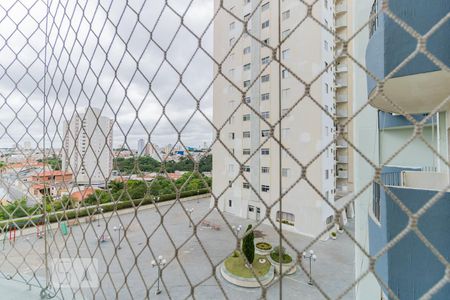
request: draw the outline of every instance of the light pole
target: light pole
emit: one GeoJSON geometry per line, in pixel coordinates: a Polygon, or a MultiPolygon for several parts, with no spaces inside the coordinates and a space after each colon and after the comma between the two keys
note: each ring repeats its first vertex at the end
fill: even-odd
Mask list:
{"type": "Polygon", "coordinates": [[[315,255],[313,250],[310,250],[308,254],[305,252],[303,252],[303,258],[308,259],[309,259],[309,280],[308,284],[311,285],[313,285],[312,278],[312,261],[316,261],[317,260],[317,256],[315,255]]]}
{"type": "Polygon", "coordinates": [[[162,255],[159,255],[156,261],[154,260],[152,260],[151,265],[152,263],[152,267],[157,267],[158,269],[157,286],[157,290],[154,294],[159,295],[161,293],[160,284],[160,280],[162,273],[162,269],[166,264],[167,263],[165,257],[164,259],[162,255]]]}
{"type": "MultiPolygon", "coordinates": [[[[187,214],[188,213],[190,219],[191,217],[191,216],[194,210],[193,208],[189,208],[191,209],[186,209],[187,214]]],[[[192,226],[191,220],[189,220],[189,228],[193,227],[192,226]]]]}
{"type": "Polygon", "coordinates": [[[118,231],[118,241],[119,239],[117,249],[120,250],[121,248],[120,244],[121,242],[121,230],[123,230],[124,229],[122,225],[120,223],[120,225],[116,227],[115,225],[113,228],[114,231],[118,231]]]}
{"type": "Polygon", "coordinates": [[[103,211],[103,208],[98,208],[97,211],[98,215],[97,222],[98,220],[97,224],[97,227],[100,227],[100,215],[103,211]]]}
{"type": "Polygon", "coordinates": [[[237,237],[238,245],[238,250],[240,247],[239,233],[242,229],[242,225],[238,225],[238,226],[233,225],[232,227],[233,231],[235,231],[237,237]]]}

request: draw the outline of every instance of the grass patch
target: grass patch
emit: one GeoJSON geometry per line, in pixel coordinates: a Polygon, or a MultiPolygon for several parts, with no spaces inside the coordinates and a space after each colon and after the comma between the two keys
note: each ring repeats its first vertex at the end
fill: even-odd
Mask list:
{"type": "MultiPolygon", "coordinates": [[[[251,270],[245,266],[245,260],[242,254],[237,257],[231,256],[225,260],[225,266],[228,271],[234,275],[241,277],[248,278],[255,278],[251,270]]],[[[267,257],[255,254],[255,258],[253,264],[253,270],[258,277],[266,275],[269,271],[271,266],[270,262],[265,258],[267,257]],[[266,261],[262,265],[259,261],[260,258],[264,258],[266,261]]]]}

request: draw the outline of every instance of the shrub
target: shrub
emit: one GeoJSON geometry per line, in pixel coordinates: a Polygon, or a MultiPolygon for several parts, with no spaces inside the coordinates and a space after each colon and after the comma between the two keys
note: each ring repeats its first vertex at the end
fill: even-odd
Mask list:
{"type": "Polygon", "coordinates": [[[261,250],[268,250],[272,249],[272,245],[270,243],[264,242],[260,242],[256,244],[256,247],[261,250]]]}
{"type": "Polygon", "coordinates": [[[234,252],[233,250],[233,255],[231,256],[236,258],[240,256],[240,255],[239,251],[235,250],[234,252]]]}
{"type": "Polygon", "coordinates": [[[334,237],[336,237],[336,232],[332,231],[334,232],[331,232],[331,236],[334,237]]]}
{"type": "Polygon", "coordinates": [[[276,246],[272,252],[270,254],[271,259],[278,263],[280,262],[280,252],[282,257],[281,262],[284,264],[291,263],[292,261],[292,257],[289,255],[285,253],[285,248],[283,247],[282,246],[280,250],[280,246],[276,246]]]}
{"type": "Polygon", "coordinates": [[[249,263],[250,264],[252,264],[254,260],[255,254],[254,235],[251,224],[249,224],[246,231],[246,235],[243,240],[243,252],[249,263]]]}

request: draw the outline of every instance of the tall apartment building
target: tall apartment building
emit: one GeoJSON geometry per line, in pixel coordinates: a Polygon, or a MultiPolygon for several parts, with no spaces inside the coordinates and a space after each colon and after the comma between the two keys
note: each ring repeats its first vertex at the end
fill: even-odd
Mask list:
{"type": "MultiPolygon", "coordinates": [[[[285,229],[311,236],[315,236],[324,230],[327,224],[333,222],[334,212],[314,188],[319,191],[330,203],[334,203],[336,186],[335,146],[332,141],[335,135],[335,68],[331,64],[335,52],[333,35],[310,19],[297,26],[307,13],[307,7],[298,0],[272,1],[259,1],[228,0],[216,2],[216,8],[221,2],[230,12],[246,22],[248,30],[256,39],[243,32],[244,24],[223,10],[216,17],[214,27],[214,58],[222,63],[221,74],[214,83],[213,119],[216,126],[222,128],[220,136],[222,143],[216,143],[213,147],[213,190],[216,195],[221,195],[218,205],[221,210],[246,218],[259,220],[266,215],[266,208],[276,202],[283,192],[282,211],[275,205],[270,212],[270,219],[286,224],[285,229]],[[280,39],[284,39],[279,54],[285,68],[272,59],[273,48],[279,44],[280,39]],[[299,181],[302,171],[295,158],[304,165],[309,163],[306,174],[313,187],[303,179],[299,181]],[[284,116],[279,126],[272,127],[274,138],[279,139],[288,152],[281,149],[279,143],[271,137],[271,128],[279,119],[279,114],[284,116]],[[296,75],[306,82],[315,82],[310,86],[309,95],[305,95],[305,85],[297,80],[296,75]]],[[[322,1],[313,7],[313,15],[332,31],[335,23],[334,2],[322,1]]],[[[343,158],[347,150],[339,150],[337,158],[343,158]]],[[[340,95],[342,104],[346,100],[340,95]]]]}
{"type": "MultiPolygon", "coordinates": [[[[349,121],[353,114],[353,81],[352,83],[354,65],[348,56],[348,53],[344,51],[343,44],[352,34],[352,0],[336,0],[335,5],[334,23],[335,29],[335,51],[336,65],[334,70],[335,74],[335,86],[336,126],[342,128],[342,135],[336,140],[336,198],[339,199],[346,196],[351,197],[353,189],[353,150],[349,148],[347,140],[352,142],[353,136],[353,122],[349,121]]],[[[353,41],[348,42],[348,48],[352,47],[353,41]]],[[[344,198],[342,202],[348,202],[344,198]]]]}
{"type": "MultiPolygon", "coordinates": [[[[370,254],[375,256],[406,229],[410,221],[405,210],[414,213],[423,210],[417,222],[421,235],[411,232],[402,237],[377,260],[374,266],[379,279],[370,274],[356,285],[356,299],[392,299],[386,287],[397,297],[403,299],[413,299],[426,298],[425,293],[438,286],[445,274],[447,268],[438,257],[437,251],[446,261],[450,261],[450,194],[448,190],[450,179],[448,166],[450,138],[450,111],[448,103],[439,107],[439,111],[435,112],[436,108],[450,96],[450,74],[422,53],[410,58],[409,54],[418,47],[418,41],[397,24],[395,20],[382,11],[383,0],[355,1],[354,9],[360,13],[354,15],[355,27],[360,28],[372,16],[369,26],[355,39],[353,50],[355,59],[365,62],[366,67],[375,77],[385,80],[383,92],[395,105],[388,102],[378,93],[376,82],[361,69],[357,70],[353,79],[358,106],[363,106],[371,96],[372,104],[355,119],[355,126],[358,130],[355,136],[355,145],[368,159],[382,166],[380,180],[385,187],[377,183],[359,196],[355,203],[356,218],[355,231],[356,241],[370,254]],[[420,131],[402,114],[410,114],[416,121],[423,121],[420,131]],[[429,202],[441,192],[440,201],[429,202]],[[402,68],[397,67],[407,59],[408,63],[402,68]],[[379,283],[380,278],[384,286],[379,283]]],[[[426,49],[449,69],[450,65],[449,47],[450,22],[444,22],[441,27],[436,27],[448,14],[450,7],[449,1],[389,1],[390,12],[423,36],[433,28],[434,33],[427,38],[426,49]]],[[[354,165],[356,190],[360,190],[374,178],[374,168],[359,156],[354,165]]],[[[356,247],[355,256],[356,279],[370,268],[369,257],[356,247]]],[[[444,284],[441,289],[434,291],[432,299],[447,299],[450,294],[450,285],[444,284]]]]}
{"type": "Polygon", "coordinates": [[[75,184],[105,184],[111,174],[113,166],[113,156],[112,152],[113,134],[113,120],[102,115],[99,109],[90,107],[84,113],[80,114],[74,113],[70,121],[64,124],[64,128],[63,155],[62,160],[63,170],[72,172],[75,184]]]}
{"type": "Polygon", "coordinates": [[[146,143],[144,139],[139,139],[137,145],[137,155],[145,155],[145,151],[146,143]]]}

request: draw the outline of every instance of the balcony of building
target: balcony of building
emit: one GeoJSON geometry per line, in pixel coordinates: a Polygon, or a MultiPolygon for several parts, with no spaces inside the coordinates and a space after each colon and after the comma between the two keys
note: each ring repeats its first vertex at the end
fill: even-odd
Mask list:
{"type": "Polygon", "coordinates": [[[348,179],[348,171],[343,169],[339,170],[338,170],[336,178],[339,179],[348,179]]]}
{"type": "MultiPolygon", "coordinates": [[[[431,111],[448,97],[450,93],[450,74],[436,65],[424,53],[419,53],[410,59],[406,59],[418,48],[418,40],[408,33],[397,23],[383,13],[379,13],[377,17],[372,19],[370,25],[370,37],[366,52],[366,68],[381,81],[389,76],[384,83],[383,92],[391,101],[408,113],[423,113],[431,111]]],[[[402,21],[406,23],[419,33],[423,35],[430,31],[448,13],[449,5],[447,1],[410,1],[402,0],[390,3],[389,8],[393,14],[402,16],[402,21]]],[[[450,22],[445,22],[426,39],[426,50],[449,68],[450,64],[450,38],[450,22]]],[[[368,75],[368,95],[373,98],[372,105],[381,110],[389,112],[398,112],[400,111],[382,96],[377,94],[377,83],[368,75]]],[[[372,11],[373,15],[381,11],[381,1],[375,1],[372,11]]]]}
{"type": "Polygon", "coordinates": [[[346,28],[347,28],[347,20],[346,15],[341,15],[337,17],[335,23],[335,29],[338,30],[342,30],[346,28]]]}
{"type": "Polygon", "coordinates": [[[345,93],[338,93],[336,96],[336,103],[347,103],[348,101],[348,95],[345,93]]]}
{"type": "MultiPolygon", "coordinates": [[[[417,299],[438,282],[445,275],[445,267],[425,243],[431,243],[435,249],[441,253],[446,260],[450,259],[450,205],[450,192],[441,193],[440,200],[431,205],[427,209],[419,218],[417,226],[426,241],[413,232],[409,232],[398,241],[375,264],[376,271],[391,290],[405,299],[417,299]]],[[[436,172],[431,168],[388,167],[382,170],[381,178],[387,190],[375,183],[373,187],[373,198],[369,221],[369,236],[370,254],[374,255],[380,251],[383,246],[390,242],[409,226],[408,209],[412,214],[425,207],[429,201],[449,185],[449,177],[447,173],[436,172]],[[398,205],[397,201],[401,201],[402,205],[398,205]]],[[[433,299],[446,299],[450,292],[450,284],[434,295],[433,299]]]]}
{"type": "MultiPolygon", "coordinates": [[[[402,115],[395,114],[379,111],[378,115],[379,125],[379,130],[391,129],[404,128],[414,126],[414,124],[410,122],[407,118],[402,115]]],[[[427,126],[431,126],[437,123],[437,117],[433,116],[426,121],[424,125],[427,126]]],[[[410,116],[414,118],[418,122],[422,121],[429,114],[415,114],[410,116]]]]}
{"type": "Polygon", "coordinates": [[[347,11],[347,5],[344,0],[340,2],[335,5],[335,13],[336,15],[345,14],[347,11]]]}

